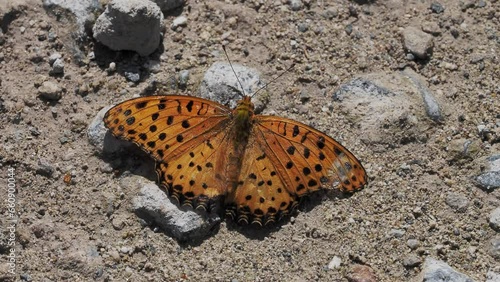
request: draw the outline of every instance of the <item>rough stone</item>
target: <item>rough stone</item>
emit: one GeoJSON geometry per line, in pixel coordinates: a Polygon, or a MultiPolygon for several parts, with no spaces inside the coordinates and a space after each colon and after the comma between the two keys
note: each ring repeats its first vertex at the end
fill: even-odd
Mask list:
{"type": "Polygon", "coordinates": [[[49,100],[56,101],[60,100],[62,97],[62,90],[56,83],[49,81],[44,81],[40,87],[38,88],[38,92],[39,96],[43,99],[49,100]]]}
{"type": "Polygon", "coordinates": [[[146,56],[154,52],[159,46],[161,39],[161,28],[163,20],[163,15],[159,7],[151,1],[132,0],[126,1],[120,1],[116,0],[109,3],[104,13],[99,16],[93,28],[93,35],[96,40],[113,50],[130,50],[135,51],[142,56],[146,56]]]}
{"type": "Polygon", "coordinates": [[[420,59],[426,59],[430,57],[432,53],[433,47],[433,41],[432,36],[426,33],[415,27],[408,26],[403,32],[404,48],[420,59]]]}
{"type": "Polygon", "coordinates": [[[498,232],[500,232],[500,207],[498,207],[492,211],[489,218],[489,223],[492,228],[498,232]]]}
{"type": "Polygon", "coordinates": [[[462,282],[473,282],[473,280],[466,275],[457,271],[444,262],[435,259],[431,257],[427,257],[422,268],[422,270],[418,278],[414,281],[439,282],[447,281],[462,282]]]}
{"type": "Polygon", "coordinates": [[[484,171],[483,171],[476,176],[475,181],[478,186],[487,191],[492,191],[500,187],[500,154],[496,154],[483,158],[478,161],[478,166],[480,167],[484,166],[485,167],[484,171]]]}

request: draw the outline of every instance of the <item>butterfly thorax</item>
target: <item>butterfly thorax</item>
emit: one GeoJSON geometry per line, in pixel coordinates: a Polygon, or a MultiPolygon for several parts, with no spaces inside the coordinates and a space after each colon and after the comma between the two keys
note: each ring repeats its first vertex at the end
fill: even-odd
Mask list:
{"type": "Polygon", "coordinates": [[[228,180],[234,189],[237,185],[239,172],[244,153],[250,136],[254,114],[254,106],[249,96],[246,96],[238,102],[237,107],[233,110],[232,115],[233,123],[232,123],[233,147],[229,153],[228,168],[228,180]]]}
{"type": "Polygon", "coordinates": [[[235,145],[244,144],[248,141],[249,136],[254,114],[254,105],[250,100],[250,96],[246,96],[238,102],[237,107],[233,111],[234,125],[235,141],[235,145]]]}

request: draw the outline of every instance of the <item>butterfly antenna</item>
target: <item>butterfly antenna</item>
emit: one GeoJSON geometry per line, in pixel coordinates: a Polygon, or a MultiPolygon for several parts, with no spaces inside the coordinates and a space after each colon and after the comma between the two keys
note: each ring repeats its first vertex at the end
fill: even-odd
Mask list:
{"type": "Polygon", "coordinates": [[[238,83],[242,90],[243,96],[247,96],[245,94],[245,91],[242,84],[239,79],[239,78],[234,69],[228,55],[226,51],[225,45],[222,45],[223,50],[227,59],[234,74],[238,82],[238,83]]]}
{"type": "Polygon", "coordinates": [[[267,87],[270,84],[277,80],[282,76],[291,70],[295,67],[295,66],[294,62],[291,66],[274,78],[268,83],[261,87],[250,96],[252,97],[263,89],[267,87]]]}

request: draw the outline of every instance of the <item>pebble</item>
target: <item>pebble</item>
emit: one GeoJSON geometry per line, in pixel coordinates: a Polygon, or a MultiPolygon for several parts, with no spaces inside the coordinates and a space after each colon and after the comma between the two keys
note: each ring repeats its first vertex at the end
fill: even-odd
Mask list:
{"type": "Polygon", "coordinates": [[[431,22],[427,21],[422,24],[422,30],[427,33],[437,36],[441,34],[441,30],[437,22],[431,22]]]}
{"type": "Polygon", "coordinates": [[[456,64],[447,62],[441,62],[440,65],[440,67],[445,68],[443,69],[451,70],[453,71],[458,69],[458,66],[456,64]]]}
{"type": "Polygon", "coordinates": [[[128,80],[135,83],[139,82],[140,78],[140,74],[138,72],[126,71],[125,70],[124,75],[126,78],[128,80]]]}
{"type": "Polygon", "coordinates": [[[413,254],[410,254],[405,257],[404,257],[402,262],[403,264],[403,266],[410,268],[418,266],[422,263],[421,258],[417,255],[413,254]]]}
{"type": "Polygon", "coordinates": [[[492,211],[489,218],[489,223],[492,229],[497,230],[495,231],[500,232],[500,207],[498,207],[492,211]]]}
{"type": "Polygon", "coordinates": [[[486,157],[481,160],[481,166],[485,166],[485,170],[480,173],[480,174],[476,176],[475,180],[477,185],[483,189],[487,191],[492,191],[500,187],[500,154],[490,156],[486,157]]]}
{"type": "Polygon", "coordinates": [[[36,171],[37,174],[47,177],[51,177],[55,171],[55,169],[48,161],[44,159],[40,159],[36,171]]]}
{"type": "Polygon", "coordinates": [[[327,267],[331,270],[339,268],[341,265],[341,258],[337,256],[334,256],[330,262],[329,263],[327,267]]]}
{"type": "Polygon", "coordinates": [[[108,254],[115,262],[119,262],[120,260],[120,256],[118,252],[119,251],[112,249],[114,250],[109,251],[108,254]]]}
{"type": "Polygon", "coordinates": [[[179,77],[179,85],[182,87],[186,87],[188,82],[190,73],[189,70],[184,70],[180,72],[179,77]]]}
{"type": "Polygon", "coordinates": [[[171,27],[174,31],[177,27],[183,27],[187,25],[187,17],[183,16],[178,16],[180,17],[175,18],[172,23],[171,27]]]}
{"type": "Polygon", "coordinates": [[[437,2],[433,2],[430,7],[433,13],[439,14],[444,12],[445,9],[444,8],[441,4],[437,2]]]}
{"type": "Polygon", "coordinates": [[[425,59],[429,58],[432,53],[433,47],[433,41],[432,36],[426,33],[415,27],[410,26],[405,28],[403,32],[404,44],[405,49],[414,54],[417,58],[421,59],[425,59]]]}
{"type": "Polygon", "coordinates": [[[500,235],[497,235],[490,240],[488,246],[487,245],[488,251],[488,252],[494,259],[499,260],[500,258],[500,235]]]}
{"type": "Polygon", "coordinates": [[[57,59],[61,59],[62,57],[63,56],[59,53],[54,53],[50,55],[48,61],[51,66],[52,66],[57,59]]]}
{"type": "Polygon", "coordinates": [[[469,200],[463,195],[454,193],[448,193],[445,200],[446,204],[450,207],[457,212],[458,212],[462,213],[466,211],[469,204],[469,200]]]}
{"type": "Polygon", "coordinates": [[[290,0],[290,7],[292,11],[297,11],[302,9],[303,8],[303,4],[301,0],[290,0]]]}
{"type": "Polygon", "coordinates": [[[44,81],[40,87],[38,89],[38,93],[41,98],[49,100],[56,101],[60,100],[62,97],[62,90],[57,84],[50,81],[44,81]]]}
{"type": "Polygon", "coordinates": [[[65,65],[64,64],[64,60],[61,58],[57,59],[56,59],[53,64],[50,73],[51,74],[55,75],[62,74],[64,73],[64,69],[65,65]]]}
{"type": "Polygon", "coordinates": [[[398,229],[391,229],[388,234],[390,237],[399,238],[403,237],[406,232],[404,230],[398,229]]]}
{"type": "Polygon", "coordinates": [[[298,28],[297,26],[299,32],[305,32],[307,31],[309,27],[308,24],[304,23],[302,23],[298,24],[298,28]]]}
{"type": "Polygon", "coordinates": [[[414,239],[411,239],[407,240],[407,245],[410,249],[414,250],[418,248],[420,246],[420,242],[418,240],[414,239]]]}
{"type": "Polygon", "coordinates": [[[374,282],[378,281],[373,271],[369,266],[356,264],[357,265],[352,266],[348,274],[347,275],[347,280],[351,282],[374,282]]]}

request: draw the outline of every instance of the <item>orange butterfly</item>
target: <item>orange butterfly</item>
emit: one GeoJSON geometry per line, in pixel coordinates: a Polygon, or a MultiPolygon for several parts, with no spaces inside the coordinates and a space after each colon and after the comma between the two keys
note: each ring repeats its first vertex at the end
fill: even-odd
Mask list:
{"type": "Polygon", "coordinates": [[[207,210],[213,209],[219,200],[223,200],[227,214],[240,223],[255,223],[260,225],[278,221],[296,207],[299,198],[319,189],[336,187],[345,192],[352,192],[363,188],[367,182],[365,170],[353,154],[332,138],[323,133],[297,121],[273,116],[255,115],[250,96],[245,96],[233,110],[215,102],[195,97],[171,95],[142,97],[123,102],[110,109],[105,115],[104,122],[114,136],[134,142],[153,157],[157,163],[156,169],[160,184],[179,204],[207,210]]]}

